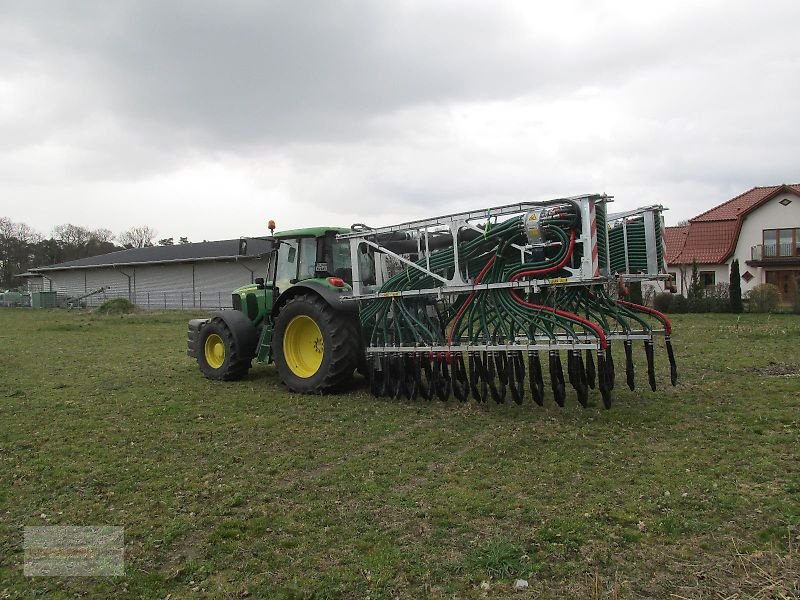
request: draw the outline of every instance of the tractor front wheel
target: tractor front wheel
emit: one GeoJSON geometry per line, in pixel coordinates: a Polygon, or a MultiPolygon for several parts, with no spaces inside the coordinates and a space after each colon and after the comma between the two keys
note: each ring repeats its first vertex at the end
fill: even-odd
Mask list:
{"type": "Polygon", "coordinates": [[[273,358],[280,377],[290,391],[304,393],[320,393],[341,385],[350,379],[357,365],[361,349],[357,331],[353,326],[354,317],[334,309],[320,297],[310,294],[300,294],[288,300],[276,318],[272,343],[273,358]]]}
{"type": "Polygon", "coordinates": [[[251,358],[242,357],[234,336],[227,324],[221,318],[213,318],[201,329],[196,341],[195,352],[200,369],[204,376],[210,379],[231,381],[242,379],[247,373],[251,365],[251,358]]]}

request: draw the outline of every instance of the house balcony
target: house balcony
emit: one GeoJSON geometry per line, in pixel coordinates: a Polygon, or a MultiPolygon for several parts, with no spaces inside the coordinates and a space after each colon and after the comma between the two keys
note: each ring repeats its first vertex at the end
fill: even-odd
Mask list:
{"type": "Polygon", "coordinates": [[[751,256],[750,260],[746,261],[747,265],[755,267],[778,266],[795,266],[800,265],[800,247],[794,244],[785,243],[783,244],[760,244],[751,247],[751,256]]]}

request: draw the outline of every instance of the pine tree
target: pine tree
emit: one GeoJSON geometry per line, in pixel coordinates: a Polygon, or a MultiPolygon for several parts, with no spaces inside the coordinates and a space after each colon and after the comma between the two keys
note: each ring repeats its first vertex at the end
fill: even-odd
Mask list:
{"type": "Polygon", "coordinates": [[[704,295],[704,289],[700,279],[698,264],[695,258],[692,264],[692,268],[691,281],[687,295],[688,299],[701,299],[704,295]]]}
{"type": "Polygon", "coordinates": [[[729,286],[730,305],[732,312],[737,313],[743,312],[743,308],[741,287],[739,263],[738,259],[734,259],[731,264],[729,286]]]}

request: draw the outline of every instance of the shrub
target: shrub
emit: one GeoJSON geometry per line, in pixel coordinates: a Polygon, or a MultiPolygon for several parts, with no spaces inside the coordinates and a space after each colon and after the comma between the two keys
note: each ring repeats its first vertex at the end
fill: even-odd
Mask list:
{"type": "Polygon", "coordinates": [[[670,304],[670,312],[675,313],[686,313],[688,309],[688,302],[686,298],[682,295],[677,294],[674,295],[670,304]]]}
{"type": "Polygon", "coordinates": [[[800,314],[800,279],[797,277],[789,277],[789,295],[791,299],[791,309],[794,314],[800,314]]]}
{"type": "Polygon", "coordinates": [[[673,294],[667,292],[659,293],[655,295],[653,303],[655,309],[661,312],[671,312],[671,308],[673,300],[673,294]]]}
{"type": "Polygon", "coordinates": [[[762,313],[770,313],[774,311],[780,303],[780,294],[778,288],[771,284],[765,283],[757,286],[750,290],[747,295],[748,301],[748,307],[751,312],[762,313]]]}
{"type": "Polygon", "coordinates": [[[708,310],[711,312],[728,312],[731,310],[731,306],[729,292],[729,284],[725,283],[717,283],[714,287],[706,292],[706,298],[708,302],[708,310]]]}
{"type": "Polygon", "coordinates": [[[641,282],[636,281],[629,284],[630,294],[629,300],[633,303],[641,305],[644,304],[641,282]]]}
{"type": "Polygon", "coordinates": [[[107,300],[96,309],[96,313],[104,315],[121,315],[135,312],[136,308],[128,299],[122,298],[114,298],[116,299],[107,300]]]}
{"type": "Polygon", "coordinates": [[[710,302],[708,298],[702,297],[693,297],[687,299],[686,306],[686,312],[693,313],[704,313],[709,312],[710,306],[710,302]]]}

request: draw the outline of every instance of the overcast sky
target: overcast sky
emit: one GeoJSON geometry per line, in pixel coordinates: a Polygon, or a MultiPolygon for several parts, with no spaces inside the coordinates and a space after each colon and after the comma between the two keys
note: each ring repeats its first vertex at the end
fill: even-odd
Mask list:
{"type": "Polygon", "coordinates": [[[0,214],[47,232],[65,222],[120,231],[135,224],[151,224],[162,237],[188,235],[193,241],[265,234],[265,221],[274,217],[280,228],[365,222],[373,225],[522,200],[537,200],[588,192],[612,193],[620,210],[657,202],[669,207],[668,225],[690,217],[753,186],[800,182],[800,47],[797,42],[799,1],[625,2],[590,0],[530,1],[229,0],[225,2],[0,0],[0,214]]]}

